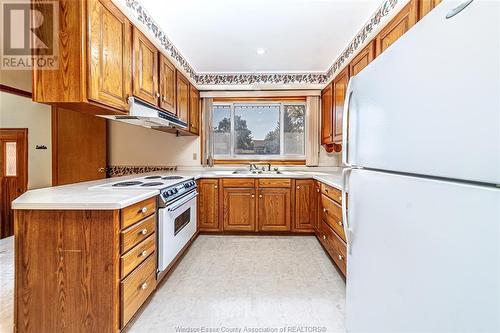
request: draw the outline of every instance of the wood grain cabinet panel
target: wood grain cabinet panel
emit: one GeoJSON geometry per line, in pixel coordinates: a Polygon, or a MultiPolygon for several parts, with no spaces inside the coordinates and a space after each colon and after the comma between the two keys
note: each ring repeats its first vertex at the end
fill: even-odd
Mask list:
{"type": "Polygon", "coordinates": [[[330,84],[324,88],[321,94],[321,145],[327,145],[333,142],[333,92],[332,84],[330,84]]]}
{"type": "Polygon", "coordinates": [[[199,92],[194,86],[190,85],[189,98],[189,131],[193,134],[198,135],[200,128],[200,97],[199,92]]]}
{"type": "Polygon", "coordinates": [[[375,37],[376,47],[376,55],[378,56],[391,45],[408,31],[418,20],[418,15],[417,0],[412,0],[379,32],[379,34],[375,37]]]}
{"type": "Polygon", "coordinates": [[[176,87],[176,91],[177,99],[176,110],[178,118],[183,121],[187,123],[189,129],[189,87],[190,85],[188,80],[177,70],[176,79],[177,80],[176,87]]]}
{"type": "Polygon", "coordinates": [[[156,211],[156,197],[153,197],[136,203],[122,209],[121,218],[121,227],[125,228],[155,213],[156,211]]]}
{"type": "Polygon", "coordinates": [[[176,69],[165,56],[160,54],[159,66],[160,66],[159,80],[160,84],[160,101],[159,106],[163,109],[172,113],[176,114],[176,69]]]}
{"type": "Polygon", "coordinates": [[[158,89],[158,51],[154,45],[150,42],[148,38],[141,33],[136,27],[134,27],[133,34],[133,94],[137,97],[153,105],[158,105],[159,90],[158,89]]]}
{"type": "Polygon", "coordinates": [[[321,184],[321,191],[322,193],[330,198],[340,204],[342,203],[342,192],[338,189],[329,185],[322,183],[321,184]]]}
{"type": "Polygon", "coordinates": [[[290,193],[290,189],[286,188],[264,188],[258,190],[258,199],[257,203],[259,231],[291,231],[291,224],[290,193]]]}
{"type": "Polygon", "coordinates": [[[200,231],[220,231],[221,229],[219,223],[219,179],[200,179],[198,182],[199,197],[198,195],[198,223],[200,231]]]}
{"type": "Polygon", "coordinates": [[[259,178],[258,181],[258,185],[260,188],[264,188],[268,187],[273,188],[282,188],[280,187],[290,188],[291,186],[292,180],[287,178],[259,178]]]}
{"type": "Polygon", "coordinates": [[[419,19],[423,18],[426,14],[427,14],[433,9],[440,3],[443,1],[441,0],[419,0],[419,19]]]}
{"type": "Polygon", "coordinates": [[[342,143],[342,128],[344,105],[346,94],[347,87],[349,80],[349,67],[347,67],[337,75],[333,82],[333,143],[342,143]]]}
{"type": "Polygon", "coordinates": [[[136,245],[146,239],[151,234],[155,233],[156,227],[156,213],[140,222],[122,231],[121,232],[121,252],[124,253],[128,251],[136,245]]]}
{"type": "Polygon", "coordinates": [[[131,94],[132,87],[131,74],[131,55],[132,51],[131,42],[131,35],[132,27],[126,16],[121,13],[110,1],[98,0],[88,0],[88,13],[89,33],[88,37],[89,45],[89,73],[88,98],[101,103],[124,110],[128,108],[128,98],[131,94]]]}
{"type": "Polygon", "coordinates": [[[323,221],[325,221],[344,241],[346,240],[343,223],[342,214],[342,207],[336,202],[332,200],[328,197],[326,195],[322,195],[321,199],[322,207],[321,217],[323,221]]]}
{"type": "Polygon", "coordinates": [[[156,233],[147,238],[125,254],[121,256],[120,262],[121,270],[121,277],[124,278],[131,272],[148,257],[155,252],[156,248],[156,233]]]}
{"type": "Polygon", "coordinates": [[[317,236],[320,228],[321,216],[322,205],[321,204],[321,183],[318,181],[314,181],[315,185],[315,201],[316,205],[315,218],[314,229],[317,236]]]}
{"type": "Polygon", "coordinates": [[[295,214],[294,229],[298,231],[310,231],[314,230],[314,225],[316,217],[316,196],[315,185],[314,180],[306,179],[297,179],[295,183],[296,184],[295,193],[295,214]]]}
{"type": "Polygon", "coordinates": [[[371,41],[368,45],[359,52],[351,61],[349,65],[349,71],[351,77],[356,75],[360,72],[374,59],[375,55],[375,42],[371,41]]]}
{"type": "Polygon", "coordinates": [[[223,205],[224,209],[223,216],[223,225],[224,231],[256,231],[256,218],[255,214],[256,210],[255,188],[223,188],[223,205]]]}

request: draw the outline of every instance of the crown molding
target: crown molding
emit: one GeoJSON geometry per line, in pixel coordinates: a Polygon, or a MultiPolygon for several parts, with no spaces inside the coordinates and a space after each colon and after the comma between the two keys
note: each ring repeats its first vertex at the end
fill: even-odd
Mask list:
{"type": "Polygon", "coordinates": [[[261,85],[271,86],[286,85],[288,90],[291,86],[297,85],[302,88],[324,86],[332,79],[337,72],[343,68],[362,46],[381,28],[381,24],[396,13],[394,9],[403,7],[397,4],[406,3],[410,0],[385,0],[356,35],[328,69],[323,73],[224,73],[197,73],[152,17],[138,0],[113,0],[120,8],[128,10],[124,13],[133,16],[131,20],[140,23],[147,32],[149,36],[155,38],[155,44],[160,44],[162,53],[166,54],[176,67],[201,89],[209,88],[213,89],[217,87],[232,88],[250,88],[261,85]]]}

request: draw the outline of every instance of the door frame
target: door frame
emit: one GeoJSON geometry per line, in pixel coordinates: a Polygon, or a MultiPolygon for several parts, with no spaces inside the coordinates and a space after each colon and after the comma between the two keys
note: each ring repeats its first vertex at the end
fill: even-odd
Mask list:
{"type": "MultiPolygon", "coordinates": [[[[24,159],[23,168],[18,168],[19,171],[22,171],[17,175],[22,175],[23,182],[19,184],[22,186],[23,193],[27,191],[28,183],[28,128],[0,128],[0,140],[14,140],[18,141],[19,135],[22,138],[21,143],[21,153],[24,159]]],[[[2,156],[2,160],[4,160],[6,156],[2,156]]],[[[1,170],[0,173],[3,174],[3,170],[1,170]]]]}

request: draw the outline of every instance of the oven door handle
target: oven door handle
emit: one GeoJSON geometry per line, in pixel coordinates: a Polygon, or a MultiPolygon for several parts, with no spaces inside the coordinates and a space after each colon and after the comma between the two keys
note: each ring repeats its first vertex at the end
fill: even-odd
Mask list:
{"type": "Polygon", "coordinates": [[[196,191],[191,194],[190,194],[183,198],[183,200],[179,202],[175,205],[167,208],[168,210],[168,211],[172,212],[176,210],[191,200],[195,198],[198,194],[196,191]]]}

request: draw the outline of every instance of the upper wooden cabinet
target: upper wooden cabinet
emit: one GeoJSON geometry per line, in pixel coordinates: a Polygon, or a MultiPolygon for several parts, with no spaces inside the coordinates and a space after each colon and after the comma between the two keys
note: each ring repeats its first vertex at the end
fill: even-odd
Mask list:
{"type": "Polygon", "coordinates": [[[332,119],[333,113],[333,95],[332,84],[330,84],[324,88],[321,94],[321,103],[322,107],[321,112],[321,145],[327,145],[333,143],[333,127],[332,129],[333,123],[332,119]]]}
{"type": "Polygon", "coordinates": [[[189,98],[189,131],[197,136],[199,134],[200,120],[200,97],[199,92],[194,86],[190,85],[189,98]]]}
{"type": "Polygon", "coordinates": [[[258,210],[258,223],[259,231],[291,231],[291,224],[290,193],[290,188],[263,188],[258,190],[257,212],[258,210]]]}
{"type": "Polygon", "coordinates": [[[342,139],[342,128],[344,105],[346,95],[346,91],[349,80],[349,67],[347,67],[337,75],[333,82],[333,143],[341,143],[342,139]]]}
{"type": "Polygon", "coordinates": [[[317,198],[315,184],[314,180],[310,179],[299,179],[294,183],[296,184],[295,195],[295,216],[294,229],[300,231],[312,231],[314,228],[315,220],[317,216],[316,213],[317,198]]]}
{"type": "Polygon", "coordinates": [[[420,19],[430,12],[433,9],[440,3],[443,1],[441,0],[419,0],[419,9],[418,7],[419,13],[419,19],[420,19]]]}
{"type": "Polygon", "coordinates": [[[164,55],[160,55],[160,71],[159,75],[160,89],[160,107],[165,110],[175,114],[176,112],[176,69],[164,55]]]}
{"type": "Polygon", "coordinates": [[[368,45],[359,52],[351,61],[349,65],[349,70],[351,77],[356,75],[360,72],[374,59],[375,55],[375,42],[371,41],[368,45]]]}
{"type": "MultiPolygon", "coordinates": [[[[57,41],[59,50],[59,67],[54,70],[47,70],[36,67],[36,61],[33,70],[33,101],[62,106],[76,110],[96,114],[119,114],[128,111],[127,97],[132,93],[131,74],[131,24],[127,19],[110,0],[98,0],[76,1],[58,0],[56,4],[59,9],[59,40],[57,41]],[[88,13],[85,17],[82,13],[88,13]]],[[[34,9],[39,10],[44,15],[52,15],[50,6],[39,6],[33,1],[34,9]]]]}
{"type": "Polygon", "coordinates": [[[219,179],[201,179],[198,183],[199,196],[198,199],[198,223],[200,231],[221,231],[219,223],[219,179]]]}
{"type": "Polygon", "coordinates": [[[134,26],[133,35],[133,94],[139,98],[154,105],[158,105],[159,90],[158,87],[158,51],[154,45],[134,26]]]}
{"type": "Polygon", "coordinates": [[[224,231],[256,231],[256,220],[255,212],[256,214],[255,192],[255,188],[223,188],[223,227],[224,231]]]}
{"type": "Polygon", "coordinates": [[[412,0],[379,32],[379,34],[375,37],[376,47],[376,55],[378,56],[411,28],[418,20],[418,11],[417,0],[412,0]]]}
{"type": "Polygon", "coordinates": [[[190,85],[188,80],[177,70],[177,82],[176,87],[177,103],[176,105],[177,115],[180,120],[184,121],[189,124],[189,91],[190,91],[189,87],[190,85]]]}

